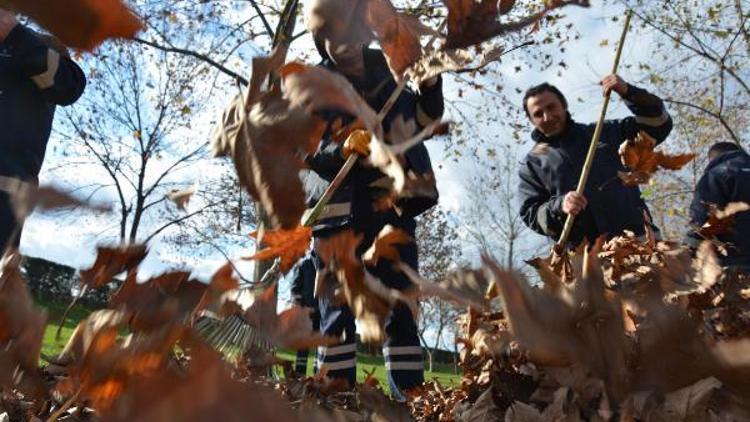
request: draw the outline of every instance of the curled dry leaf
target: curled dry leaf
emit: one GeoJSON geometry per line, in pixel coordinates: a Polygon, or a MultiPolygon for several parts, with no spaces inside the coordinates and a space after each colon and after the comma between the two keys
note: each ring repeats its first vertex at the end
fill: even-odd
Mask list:
{"type": "Polygon", "coordinates": [[[120,310],[130,314],[129,325],[130,329],[136,331],[148,331],[174,321],[187,322],[198,310],[199,305],[206,306],[207,302],[204,298],[210,287],[204,283],[190,279],[190,272],[177,271],[163,274],[142,283],[137,283],[137,274],[133,272],[129,273],[125,281],[116,292],[110,296],[110,308],[120,310]]]}
{"type": "Polygon", "coordinates": [[[261,88],[270,73],[282,65],[287,51],[282,47],[277,47],[270,57],[256,58],[253,62],[253,76],[245,99],[237,95],[224,113],[221,125],[213,132],[212,145],[215,156],[232,156],[240,182],[250,195],[261,203],[269,215],[274,228],[290,229],[298,225],[305,208],[304,193],[298,173],[305,166],[302,157],[315,151],[325,129],[325,122],[282,97],[278,86],[265,93],[261,88]]]}
{"type": "Polygon", "coordinates": [[[15,191],[12,195],[11,199],[16,217],[20,221],[24,220],[34,209],[49,210],[80,207],[100,212],[112,211],[108,206],[95,205],[82,201],[59,189],[53,186],[43,186],[37,187],[30,184],[25,184],[22,188],[15,191]]]}
{"type": "Polygon", "coordinates": [[[416,315],[416,304],[414,299],[397,290],[386,287],[381,281],[366,271],[361,261],[356,257],[355,252],[361,240],[361,236],[356,236],[351,230],[347,230],[328,238],[319,240],[316,244],[316,250],[328,269],[335,274],[341,286],[342,295],[357,320],[360,324],[362,341],[368,343],[382,343],[385,337],[384,324],[387,317],[398,303],[403,303],[408,306],[414,315],[416,315]]]}
{"type": "Polygon", "coordinates": [[[369,27],[373,29],[376,34],[390,69],[396,80],[401,80],[405,70],[418,60],[422,53],[422,47],[420,43],[420,36],[429,34],[433,32],[430,28],[422,24],[417,17],[397,12],[390,0],[370,0],[368,4],[367,16],[366,20],[369,27]]]}
{"type": "Polygon", "coordinates": [[[471,70],[472,71],[479,70],[500,59],[504,51],[504,47],[498,46],[487,51],[481,54],[477,61],[478,53],[472,49],[451,49],[435,50],[428,53],[423,56],[406,70],[406,74],[412,82],[419,84],[442,73],[471,70]]]}
{"type": "MultiPolygon", "coordinates": [[[[297,226],[296,228],[289,230],[283,230],[269,231],[264,233],[262,240],[263,245],[268,246],[247,259],[260,260],[266,260],[274,258],[281,258],[281,272],[287,272],[308,250],[312,237],[312,227],[297,226]]],[[[257,237],[257,232],[253,232],[250,236],[257,237]]]]}
{"type": "Polygon", "coordinates": [[[438,283],[430,281],[422,277],[412,268],[404,263],[399,263],[398,268],[406,274],[409,279],[419,287],[419,296],[435,296],[464,306],[468,306],[478,311],[488,311],[488,302],[486,298],[486,293],[490,287],[490,284],[482,271],[462,270],[456,272],[450,275],[445,281],[438,283]]]}
{"type": "Polygon", "coordinates": [[[33,398],[39,397],[43,394],[45,389],[38,368],[47,317],[46,314],[37,309],[19,268],[19,256],[7,253],[0,264],[0,385],[7,390],[17,389],[33,398]]]}
{"type": "Polygon", "coordinates": [[[292,107],[299,107],[310,113],[329,110],[335,110],[344,112],[358,119],[366,129],[382,140],[382,131],[375,112],[357,92],[345,77],[329,70],[318,66],[311,66],[299,63],[291,63],[282,67],[280,71],[283,75],[284,96],[290,103],[292,107]]]}
{"type": "Polygon", "coordinates": [[[512,32],[516,32],[524,28],[537,24],[546,14],[555,9],[571,5],[588,7],[590,3],[586,0],[559,0],[547,1],[540,11],[515,21],[503,22],[499,20],[500,15],[507,15],[513,8],[515,1],[479,0],[443,0],[448,9],[448,31],[446,43],[446,48],[459,48],[472,46],[495,37],[512,32]]]}
{"type": "Polygon", "coordinates": [[[157,372],[134,377],[125,385],[118,400],[101,415],[104,420],[120,421],[211,420],[234,421],[261,421],[272,420],[280,422],[292,422],[298,420],[291,409],[282,399],[280,395],[271,389],[251,382],[242,382],[234,379],[226,364],[218,353],[195,338],[187,337],[179,341],[188,351],[191,360],[186,369],[171,368],[157,372]]]}
{"type": "Polygon", "coordinates": [[[80,272],[81,284],[93,288],[99,288],[112,281],[113,277],[125,271],[135,269],[146,256],[148,252],[146,245],[135,244],[137,245],[123,245],[115,247],[101,246],[97,247],[97,258],[91,268],[80,272]]]}
{"type": "Polygon", "coordinates": [[[365,264],[369,266],[376,266],[381,258],[383,258],[395,263],[400,262],[400,255],[397,248],[400,245],[406,245],[413,241],[412,237],[402,230],[391,225],[385,225],[366,252],[362,256],[365,264]]]}
{"type": "Polygon", "coordinates": [[[698,234],[705,239],[711,239],[719,235],[728,233],[733,229],[735,222],[735,215],[750,210],[750,205],[743,202],[733,202],[726,205],[723,209],[719,209],[715,204],[708,204],[709,210],[709,214],[707,222],[698,230],[698,234]]]}
{"type": "Polygon", "coordinates": [[[295,349],[305,349],[336,344],[339,340],[329,336],[325,336],[313,330],[311,316],[311,309],[298,306],[294,306],[277,314],[276,309],[277,304],[276,285],[274,284],[255,298],[252,304],[244,314],[244,317],[266,342],[272,346],[295,349]]]}
{"type": "Polygon", "coordinates": [[[191,199],[198,189],[194,186],[185,189],[179,190],[176,189],[169,192],[165,195],[166,198],[174,203],[178,210],[185,211],[188,204],[191,199]]]}
{"type": "Polygon", "coordinates": [[[484,261],[492,281],[498,285],[506,314],[514,336],[529,353],[534,362],[554,366],[564,366],[575,362],[580,363],[605,380],[610,397],[621,398],[629,388],[624,355],[629,346],[625,335],[621,303],[615,295],[605,290],[603,279],[598,263],[592,254],[587,254],[583,264],[586,277],[579,279],[570,298],[557,296],[542,290],[533,288],[516,276],[499,269],[495,263],[485,256],[484,261]]]}
{"type": "Polygon", "coordinates": [[[619,176],[625,185],[631,186],[648,183],[652,175],[659,169],[678,170],[691,161],[697,155],[693,153],[676,155],[669,155],[660,151],[654,151],[656,144],[656,140],[644,131],[640,131],[634,140],[627,140],[620,145],[619,152],[622,163],[631,170],[628,172],[620,172],[619,176]]]}
{"type": "Polygon", "coordinates": [[[106,39],[111,38],[131,38],[144,26],[122,0],[70,0],[63,2],[52,0],[0,0],[0,7],[16,11],[28,16],[60,38],[62,42],[71,47],[88,50],[92,50],[106,39]]]}

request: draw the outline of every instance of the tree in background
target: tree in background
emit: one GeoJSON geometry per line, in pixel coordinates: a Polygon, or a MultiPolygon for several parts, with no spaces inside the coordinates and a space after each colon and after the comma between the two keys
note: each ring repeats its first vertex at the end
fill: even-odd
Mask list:
{"type": "Polygon", "coordinates": [[[481,252],[489,254],[498,262],[502,263],[509,269],[525,272],[531,269],[523,261],[542,252],[546,243],[538,237],[524,224],[518,212],[517,193],[518,180],[517,171],[519,157],[518,146],[505,144],[490,152],[490,158],[479,163],[464,185],[469,200],[461,208],[460,215],[462,227],[467,233],[467,242],[481,252]]]}
{"type": "Polygon", "coordinates": [[[654,86],[655,92],[663,98],[675,120],[675,129],[664,147],[677,150],[696,152],[700,156],[688,167],[681,172],[658,175],[651,186],[644,190],[657,223],[669,237],[681,237],[687,220],[686,210],[695,185],[706,163],[706,150],[712,143],[729,140],[746,148],[748,139],[747,125],[750,121],[750,8],[744,0],[670,1],[611,0],[610,4],[620,4],[634,11],[636,36],[643,41],[643,47],[648,49],[647,60],[626,65],[634,72],[640,73],[642,82],[654,86]]]}
{"type": "MultiPolygon", "coordinates": [[[[420,270],[421,275],[431,281],[438,282],[445,280],[452,271],[463,265],[460,244],[455,224],[450,218],[448,213],[440,206],[436,206],[419,217],[416,234],[420,257],[420,270]]],[[[432,372],[434,363],[433,350],[449,348],[455,340],[448,337],[452,334],[451,328],[458,317],[465,310],[453,304],[436,297],[422,298],[419,302],[420,314],[418,324],[419,336],[428,355],[428,369],[432,372]]]]}

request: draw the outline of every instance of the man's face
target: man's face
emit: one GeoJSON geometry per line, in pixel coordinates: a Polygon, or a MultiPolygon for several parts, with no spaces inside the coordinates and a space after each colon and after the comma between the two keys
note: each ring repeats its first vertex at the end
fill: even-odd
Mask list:
{"type": "Polygon", "coordinates": [[[559,98],[553,93],[548,91],[544,91],[527,99],[526,106],[530,116],[530,119],[535,128],[548,137],[561,134],[565,129],[567,118],[567,110],[563,105],[559,98]]]}
{"type": "Polygon", "coordinates": [[[325,48],[332,61],[335,63],[338,70],[345,74],[351,74],[355,75],[360,73],[364,68],[364,60],[362,51],[363,47],[361,44],[355,44],[339,43],[326,39],[325,42],[325,48]]]}

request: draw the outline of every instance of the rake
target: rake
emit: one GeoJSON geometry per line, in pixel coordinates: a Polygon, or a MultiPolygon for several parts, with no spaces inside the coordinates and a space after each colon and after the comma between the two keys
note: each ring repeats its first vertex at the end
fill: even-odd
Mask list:
{"type": "MultiPolygon", "coordinates": [[[[273,345],[265,339],[258,329],[248,322],[243,316],[236,313],[222,319],[217,315],[209,311],[204,311],[195,323],[194,328],[204,339],[218,351],[233,360],[246,351],[257,350],[269,352],[273,350],[273,345]]],[[[311,211],[302,222],[302,226],[307,227],[313,226],[334,194],[343,182],[359,158],[358,154],[352,154],[347,159],[344,164],[311,211]]],[[[238,296],[245,292],[255,292],[264,290],[277,283],[281,275],[280,259],[276,259],[273,264],[263,275],[258,283],[241,287],[238,296]]]]}

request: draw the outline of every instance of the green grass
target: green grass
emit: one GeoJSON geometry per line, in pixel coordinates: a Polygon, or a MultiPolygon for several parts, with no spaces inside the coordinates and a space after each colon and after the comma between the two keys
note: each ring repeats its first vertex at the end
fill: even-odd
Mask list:
{"type": "Polygon", "coordinates": [[[79,305],[74,306],[68,314],[64,322],[59,339],[56,339],[56,334],[62,317],[68,304],[50,301],[46,301],[37,299],[37,305],[47,311],[48,315],[48,322],[46,327],[42,349],[43,354],[49,356],[54,356],[59,354],[79,322],[90,314],[91,310],[79,305]]]}
{"type": "MultiPolygon", "coordinates": [[[[383,388],[387,389],[388,384],[385,371],[384,361],[382,356],[374,356],[357,353],[357,381],[361,382],[365,380],[367,374],[375,370],[373,374],[383,388]]],[[[455,373],[453,365],[446,364],[434,363],[432,373],[425,368],[424,376],[426,381],[437,380],[442,386],[456,386],[460,383],[461,375],[455,373]]],[[[294,362],[296,359],[296,354],[292,351],[279,351],[277,354],[280,358],[294,362]]],[[[309,355],[307,369],[308,375],[312,375],[313,365],[313,357],[309,355]]]]}
{"type": "MultiPolygon", "coordinates": [[[[90,314],[92,310],[79,305],[74,306],[65,319],[59,339],[56,339],[56,333],[61,319],[68,304],[51,301],[37,300],[38,306],[46,310],[48,314],[48,322],[45,332],[42,354],[49,356],[55,356],[60,352],[79,322],[90,314]]],[[[373,375],[384,389],[388,387],[383,358],[379,356],[373,356],[357,353],[357,381],[362,382],[367,376],[368,372],[375,371],[373,375]]],[[[425,370],[425,377],[426,381],[437,380],[442,386],[455,386],[459,384],[462,375],[455,373],[453,365],[436,363],[432,372],[425,370]]],[[[276,353],[281,358],[294,362],[296,358],[295,352],[290,350],[283,350],[276,353]]],[[[308,360],[308,375],[312,375],[313,363],[312,353],[308,360]]]]}

